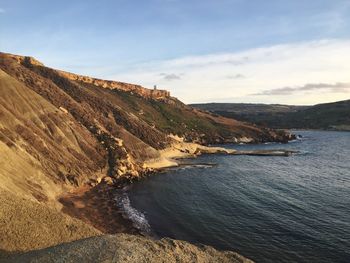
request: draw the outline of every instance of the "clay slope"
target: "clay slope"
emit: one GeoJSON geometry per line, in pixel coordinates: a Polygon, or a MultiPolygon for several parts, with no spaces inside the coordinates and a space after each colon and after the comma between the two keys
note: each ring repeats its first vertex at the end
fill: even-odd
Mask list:
{"type": "Polygon", "coordinates": [[[39,95],[12,77],[0,70],[0,152],[1,156],[0,163],[0,176],[1,182],[0,187],[29,199],[45,202],[55,199],[56,195],[62,191],[65,187],[69,188],[90,180],[97,177],[104,165],[106,152],[103,148],[99,146],[98,142],[85,127],[81,125],[69,114],[63,112],[39,95]]]}
{"type": "Polygon", "coordinates": [[[43,247],[94,235],[100,233],[96,229],[79,221],[66,216],[59,211],[59,204],[56,200],[57,195],[74,187],[97,177],[100,171],[98,167],[100,162],[104,159],[104,152],[100,151],[97,142],[84,127],[77,124],[71,116],[62,112],[40,96],[16,80],[0,70],[0,221],[0,251],[20,251],[43,247]]]}

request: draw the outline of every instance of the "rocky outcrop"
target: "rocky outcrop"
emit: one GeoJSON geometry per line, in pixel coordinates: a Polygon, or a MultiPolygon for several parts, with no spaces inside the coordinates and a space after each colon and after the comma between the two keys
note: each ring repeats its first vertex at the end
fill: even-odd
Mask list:
{"type": "MultiPolygon", "coordinates": [[[[75,81],[91,84],[96,85],[94,86],[110,89],[115,89],[130,92],[137,94],[146,98],[159,99],[164,99],[170,97],[170,92],[166,90],[150,89],[145,88],[139,85],[126,83],[117,81],[105,80],[80,75],[59,70],[56,71],[65,78],[75,81]]],[[[35,66],[44,66],[44,64],[32,57],[28,56],[24,56],[9,54],[5,55],[13,59],[18,62],[16,63],[22,64],[28,67],[35,66]]]]}
{"type": "Polygon", "coordinates": [[[152,89],[148,89],[138,85],[115,81],[105,80],[75,74],[63,71],[58,70],[59,74],[66,78],[71,80],[95,85],[95,86],[110,89],[115,89],[124,91],[128,92],[132,92],[136,94],[146,98],[159,99],[170,98],[170,92],[165,90],[152,89]]]}
{"type": "Polygon", "coordinates": [[[212,263],[216,262],[225,263],[252,263],[252,261],[234,252],[228,251],[219,251],[209,246],[200,245],[196,246],[183,241],[173,240],[168,238],[155,241],[148,238],[123,234],[116,235],[108,235],[90,238],[60,245],[58,246],[23,254],[19,256],[11,256],[8,260],[19,263],[26,262],[46,263],[55,262],[59,259],[66,263],[83,262],[99,263],[100,262],[118,262],[133,263],[148,262],[187,263],[191,262],[212,263]]]}
{"type": "Polygon", "coordinates": [[[16,61],[20,64],[31,65],[40,66],[44,66],[44,64],[32,57],[28,56],[24,56],[9,54],[7,54],[5,55],[11,58],[16,61]]]}

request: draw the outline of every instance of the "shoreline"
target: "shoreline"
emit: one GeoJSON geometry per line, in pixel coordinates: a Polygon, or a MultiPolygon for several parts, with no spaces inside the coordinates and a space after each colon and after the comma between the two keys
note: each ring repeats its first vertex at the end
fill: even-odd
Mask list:
{"type": "Polygon", "coordinates": [[[59,197],[58,200],[63,206],[61,210],[64,213],[74,218],[76,218],[90,225],[105,234],[127,233],[130,234],[143,235],[140,230],[135,227],[131,219],[126,218],[123,214],[123,211],[119,208],[116,200],[115,199],[117,190],[120,189],[115,186],[111,186],[103,182],[102,182],[94,186],[85,185],[77,188],[70,192],[64,194],[59,197]]]}
{"type": "MultiPolygon", "coordinates": [[[[126,188],[128,188],[134,181],[149,177],[156,173],[160,173],[168,169],[191,165],[196,165],[186,162],[181,162],[181,160],[196,158],[199,154],[229,154],[235,152],[235,150],[227,149],[220,147],[208,147],[193,143],[187,143],[181,142],[172,145],[172,146],[160,151],[160,157],[144,163],[143,167],[145,171],[140,177],[130,178],[113,178],[111,182],[104,180],[107,176],[101,179],[101,182],[93,186],[86,184],[58,196],[57,200],[62,206],[61,210],[63,213],[80,220],[92,226],[104,234],[110,234],[123,233],[146,236],[152,238],[156,238],[151,231],[146,231],[136,224],[139,224],[132,220],[121,203],[121,199],[118,198],[127,192],[126,188]]],[[[208,166],[217,164],[196,164],[208,166]]]]}
{"type": "Polygon", "coordinates": [[[209,146],[205,146],[194,143],[188,143],[180,142],[179,144],[175,144],[165,149],[160,151],[160,158],[152,160],[144,163],[144,167],[150,169],[155,172],[157,172],[167,168],[180,166],[182,162],[178,160],[189,159],[193,159],[203,154],[213,154],[236,155],[243,155],[266,156],[284,156],[288,157],[299,152],[297,151],[281,149],[261,150],[256,150],[242,151],[221,147],[209,146]]]}
{"type": "Polygon", "coordinates": [[[142,214],[131,206],[127,194],[127,189],[135,181],[152,176],[154,174],[163,172],[169,169],[175,169],[188,166],[198,167],[212,167],[218,165],[215,163],[193,163],[186,161],[197,157],[203,154],[245,155],[266,156],[289,156],[298,152],[287,150],[275,150],[241,151],[219,147],[210,147],[197,144],[180,142],[179,144],[175,144],[168,148],[160,151],[160,157],[156,159],[144,163],[144,168],[148,171],[139,177],[126,179],[122,177],[118,179],[113,178],[112,182],[101,179],[101,182],[94,186],[86,185],[81,186],[59,196],[57,199],[62,205],[62,212],[72,217],[80,220],[90,225],[105,234],[110,234],[123,233],[146,236],[156,238],[152,233],[147,221],[142,214]]]}

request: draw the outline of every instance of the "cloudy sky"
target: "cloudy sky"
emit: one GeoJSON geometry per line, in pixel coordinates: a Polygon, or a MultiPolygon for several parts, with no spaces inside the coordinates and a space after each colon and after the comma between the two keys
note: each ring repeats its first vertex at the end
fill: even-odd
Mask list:
{"type": "Polygon", "coordinates": [[[31,1],[11,0],[0,0],[0,51],[34,56],[49,66],[86,75],[135,83],[150,87],[156,85],[160,88],[168,89],[175,96],[186,102],[249,102],[303,104],[312,104],[346,99],[350,99],[350,15],[350,0],[315,0],[311,1],[299,0],[249,0],[126,0],[92,1],[88,0],[62,1],[35,0],[31,1]]]}

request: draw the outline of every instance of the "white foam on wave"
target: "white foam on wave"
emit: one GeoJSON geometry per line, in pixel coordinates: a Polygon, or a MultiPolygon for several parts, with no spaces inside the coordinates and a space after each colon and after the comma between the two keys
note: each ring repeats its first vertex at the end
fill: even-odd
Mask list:
{"type": "Polygon", "coordinates": [[[184,165],[179,167],[179,168],[176,169],[180,170],[184,170],[198,168],[202,169],[207,168],[211,168],[215,166],[215,164],[187,164],[189,165],[184,165]]]}
{"type": "Polygon", "coordinates": [[[131,206],[130,200],[127,194],[128,193],[123,193],[116,196],[115,199],[117,202],[118,207],[120,208],[123,213],[123,216],[129,219],[133,222],[134,227],[138,229],[142,232],[146,234],[148,234],[151,232],[151,228],[144,214],[131,206]]]}

